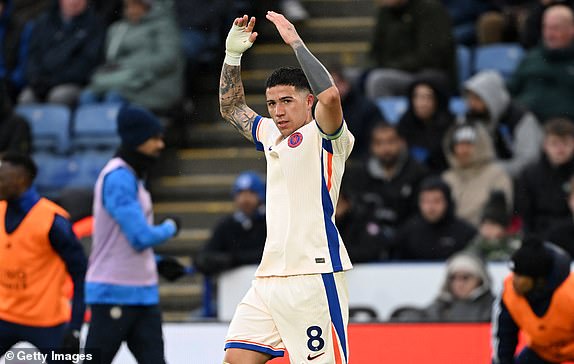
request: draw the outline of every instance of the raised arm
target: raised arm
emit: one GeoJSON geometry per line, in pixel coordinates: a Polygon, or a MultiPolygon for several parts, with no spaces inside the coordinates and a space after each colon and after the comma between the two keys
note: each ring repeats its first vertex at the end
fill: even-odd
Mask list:
{"type": "Polygon", "coordinates": [[[315,117],[317,122],[324,133],[329,134],[333,134],[340,128],[343,119],[343,115],[340,96],[332,78],[326,69],[320,62],[308,49],[298,34],[293,24],[288,21],[283,15],[269,11],[266,16],[276,27],[285,43],[292,47],[299,63],[307,78],[314,94],[317,96],[318,102],[315,111],[315,117]]]}
{"type": "Polygon", "coordinates": [[[250,108],[246,104],[245,95],[240,73],[240,62],[243,52],[250,48],[257,36],[257,33],[253,31],[255,23],[255,18],[248,19],[247,14],[240,18],[236,18],[226,40],[226,54],[220,78],[219,94],[220,106],[220,111],[223,118],[228,121],[244,136],[249,140],[253,141],[251,130],[254,121],[257,114],[250,108]]]}

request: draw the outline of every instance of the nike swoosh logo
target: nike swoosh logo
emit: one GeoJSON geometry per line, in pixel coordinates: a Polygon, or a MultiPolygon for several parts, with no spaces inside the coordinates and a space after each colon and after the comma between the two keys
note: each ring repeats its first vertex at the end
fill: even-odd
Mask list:
{"type": "Polygon", "coordinates": [[[310,353],[307,357],[307,360],[313,360],[319,357],[324,354],[326,353],[324,352],[317,355],[313,356],[311,356],[311,355],[310,353]]]}

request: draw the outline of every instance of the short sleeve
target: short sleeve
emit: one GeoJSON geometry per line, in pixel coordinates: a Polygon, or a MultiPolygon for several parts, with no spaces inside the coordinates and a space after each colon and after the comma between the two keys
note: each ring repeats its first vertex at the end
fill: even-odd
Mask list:
{"type": "Polygon", "coordinates": [[[344,155],[347,157],[349,156],[353,148],[355,139],[351,132],[348,129],[346,122],[343,119],[343,122],[339,128],[334,133],[330,134],[325,134],[321,129],[318,124],[316,124],[318,128],[322,138],[330,141],[335,155],[344,155]]]}
{"type": "Polygon", "coordinates": [[[268,137],[271,128],[275,125],[271,119],[262,117],[263,116],[258,115],[255,119],[251,130],[254,143],[257,150],[262,151],[264,150],[264,145],[268,137]]]}

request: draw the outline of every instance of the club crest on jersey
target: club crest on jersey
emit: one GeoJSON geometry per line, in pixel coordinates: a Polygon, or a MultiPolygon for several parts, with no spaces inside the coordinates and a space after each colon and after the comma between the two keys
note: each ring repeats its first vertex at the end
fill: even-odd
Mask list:
{"type": "Polygon", "coordinates": [[[294,148],[300,145],[303,139],[303,135],[299,132],[295,132],[289,137],[288,142],[288,146],[292,148],[294,148]]]}

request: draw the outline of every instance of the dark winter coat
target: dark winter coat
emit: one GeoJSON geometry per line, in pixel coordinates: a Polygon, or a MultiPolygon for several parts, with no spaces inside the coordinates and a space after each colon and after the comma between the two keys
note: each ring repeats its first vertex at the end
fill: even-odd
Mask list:
{"type": "Polygon", "coordinates": [[[54,86],[69,83],[80,85],[87,84],[92,73],[102,59],[105,31],[103,24],[93,10],[89,7],[85,12],[66,23],[62,20],[58,6],[54,6],[36,21],[31,37],[26,72],[28,82],[37,96],[45,94],[54,86]]]}
{"type": "Polygon", "coordinates": [[[517,182],[516,203],[519,213],[523,220],[524,230],[529,233],[545,234],[552,225],[558,221],[570,217],[570,211],[568,207],[566,189],[569,180],[574,172],[574,158],[565,164],[557,167],[552,166],[544,154],[539,161],[526,167],[517,182]]]}

